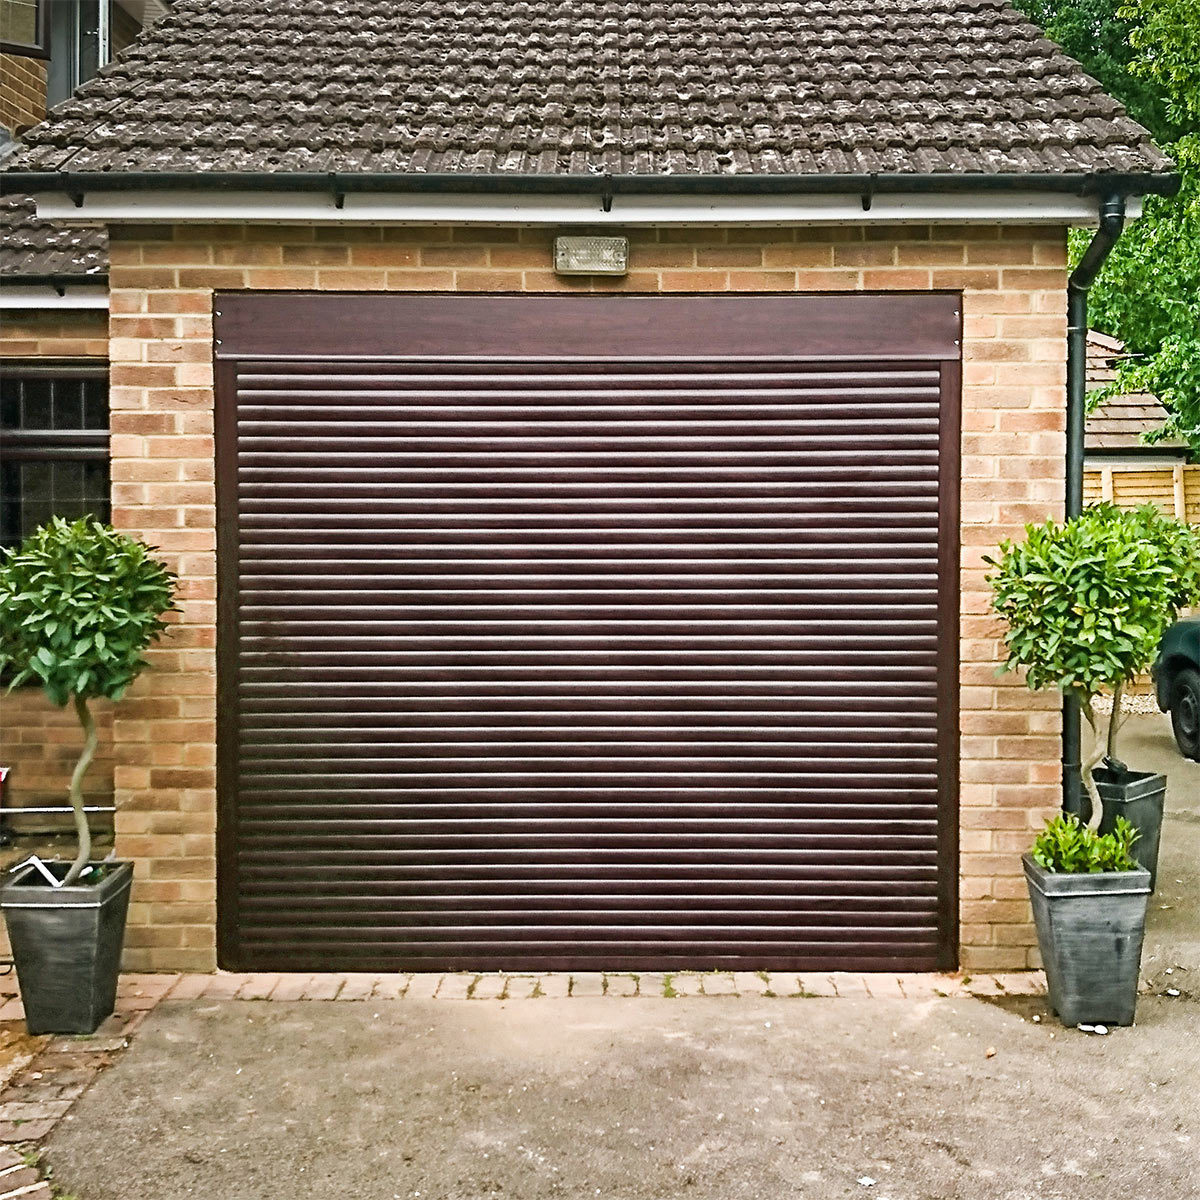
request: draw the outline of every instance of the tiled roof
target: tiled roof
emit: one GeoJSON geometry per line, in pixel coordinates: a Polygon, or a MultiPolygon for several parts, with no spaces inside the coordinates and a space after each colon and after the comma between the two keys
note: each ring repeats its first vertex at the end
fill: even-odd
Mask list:
{"type": "Polygon", "coordinates": [[[0,200],[0,281],[21,277],[38,278],[54,277],[66,281],[104,280],[108,270],[108,250],[107,233],[104,229],[74,227],[37,218],[33,198],[11,195],[0,200]]]}
{"type": "Polygon", "coordinates": [[[1171,168],[1142,128],[1034,27],[998,0],[691,0],[178,0],[171,13],[29,135],[10,166],[18,170],[352,172],[571,175],[956,173],[965,174],[1156,172],[1171,168]]]}
{"type": "MultiPolygon", "coordinates": [[[[1129,393],[1112,396],[1087,416],[1085,434],[1085,447],[1088,452],[1099,451],[1167,452],[1184,450],[1187,446],[1181,439],[1168,439],[1152,444],[1145,442],[1142,435],[1161,428],[1168,420],[1168,412],[1154,395],[1147,393],[1129,393]]],[[[1087,383],[1089,390],[1101,387],[1115,379],[1117,362],[1128,357],[1120,340],[1092,330],[1087,337],[1087,383]]]]}

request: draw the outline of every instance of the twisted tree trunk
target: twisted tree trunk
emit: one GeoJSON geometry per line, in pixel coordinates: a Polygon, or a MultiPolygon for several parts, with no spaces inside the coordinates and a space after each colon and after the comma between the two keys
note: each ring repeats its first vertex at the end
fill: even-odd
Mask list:
{"type": "Polygon", "coordinates": [[[1119,681],[1113,689],[1113,705],[1108,728],[1107,736],[1106,757],[1110,760],[1117,762],[1116,749],[1117,736],[1122,723],[1121,719],[1124,683],[1119,681]]]}
{"type": "Polygon", "coordinates": [[[83,696],[76,694],[73,698],[75,710],[85,735],[84,746],[74,769],[70,783],[69,796],[73,812],[78,842],[78,853],[63,882],[63,887],[73,884],[86,867],[91,857],[91,837],[84,806],[82,787],[83,778],[96,752],[98,741],[95,723],[83,696]]]}

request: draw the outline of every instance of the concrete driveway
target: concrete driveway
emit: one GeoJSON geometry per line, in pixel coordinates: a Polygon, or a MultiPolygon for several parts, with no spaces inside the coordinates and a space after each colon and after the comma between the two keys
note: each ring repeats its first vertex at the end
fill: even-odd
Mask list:
{"type": "Polygon", "coordinates": [[[78,1103],[50,1138],[48,1157],[58,1184],[82,1200],[279,1200],[280,1196],[325,1200],[458,1200],[604,1197],[608,1200],[952,1200],[1132,1200],[1200,1198],[1200,768],[1175,756],[1161,718],[1134,718],[1125,749],[1130,761],[1171,770],[1171,805],[1145,963],[1154,990],[1141,999],[1138,1026],[1099,1038],[1060,1028],[1039,1001],[723,998],[329,1003],[165,1001],[153,1012],[131,1046],[78,1103]]]}

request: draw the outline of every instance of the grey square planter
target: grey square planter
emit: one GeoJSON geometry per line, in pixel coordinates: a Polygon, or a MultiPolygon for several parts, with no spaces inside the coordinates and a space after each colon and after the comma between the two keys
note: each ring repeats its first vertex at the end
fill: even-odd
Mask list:
{"type": "Polygon", "coordinates": [[[1160,774],[1099,768],[1093,772],[1102,805],[1102,815],[1098,829],[1101,834],[1112,832],[1117,817],[1124,816],[1141,834],[1130,852],[1140,865],[1149,871],[1151,891],[1155,889],[1157,866],[1166,790],[1166,777],[1160,774]]]}
{"type": "Polygon", "coordinates": [[[1045,871],[1026,853],[1023,862],[1048,984],[1050,1006],[1066,1026],[1082,1024],[1131,1025],[1134,1020],[1146,913],[1150,889],[1150,874],[1145,870],[1091,874],[1068,874],[1045,871]]]}
{"type": "MultiPolygon", "coordinates": [[[[109,862],[106,876],[98,883],[59,888],[49,887],[32,866],[16,872],[0,889],[0,904],[8,929],[29,1033],[90,1034],[113,1012],[133,871],[131,862],[109,862]]],[[[68,863],[46,864],[64,876],[68,863]]]]}

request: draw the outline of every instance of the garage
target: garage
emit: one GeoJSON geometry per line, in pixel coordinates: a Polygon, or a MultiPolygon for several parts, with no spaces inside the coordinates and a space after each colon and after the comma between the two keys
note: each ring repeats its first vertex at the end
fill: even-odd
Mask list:
{"type": "Polygon", "coordinates": [[[736,296],[298,294],[240,292],[215,295],[218,584],[218,926],[221,965],[246,970],[931,969],[955,965],[957,949],[958,430],[961,301],[957,293],[736,296]]]}

